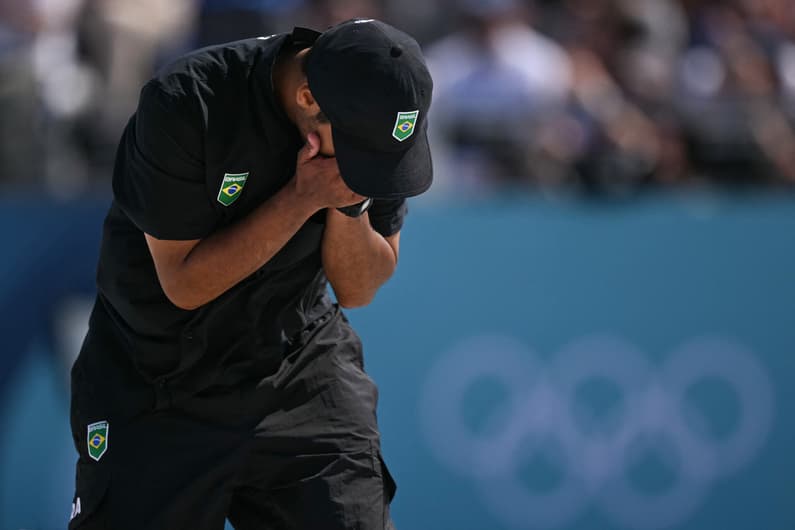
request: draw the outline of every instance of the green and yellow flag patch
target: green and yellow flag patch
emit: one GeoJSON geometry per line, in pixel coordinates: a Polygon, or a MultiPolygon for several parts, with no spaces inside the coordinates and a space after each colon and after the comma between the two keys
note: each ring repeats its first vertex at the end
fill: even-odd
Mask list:
{"type": "Polygon", "coordinates": [[[414,132],[415,127],[419,112],[419,110],[406,112],[398,112],[392,135],[395,139],[402,142],[411,136],[414,132]]]}
{"type": "Polygon", "coordinates": [[[229,206],[238,199],[241,194],[249,174],[248,172],[244,173],[232,174],[226,173],[224,176],[218,195],[217,200],[225,206],[229,206]]]}
{"type": "Polygon", "coordinates": [[[87,435],[88,453],[91,458],[98,462],[108,449],[108,439],[109,423],[106,421],[101,421],[88,425],[87,430],[88,434],[87,435]]]}

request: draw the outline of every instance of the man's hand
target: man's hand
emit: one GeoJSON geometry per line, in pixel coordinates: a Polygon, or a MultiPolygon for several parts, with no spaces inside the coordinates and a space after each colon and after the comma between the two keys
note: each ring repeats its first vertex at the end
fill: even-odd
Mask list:
{"type": "Polygon", "coordinates": [[[350,190],[341,177],[337,163],[335,158],[323,157],[318,157],[320,146],[320,140],[316,133],[310,133],[307,138],[307,143],[298,153],[295,176],[293,184],[298,197],[316,211],[322,209],[343,207],[359,203],[367,199],[350,190]]]}

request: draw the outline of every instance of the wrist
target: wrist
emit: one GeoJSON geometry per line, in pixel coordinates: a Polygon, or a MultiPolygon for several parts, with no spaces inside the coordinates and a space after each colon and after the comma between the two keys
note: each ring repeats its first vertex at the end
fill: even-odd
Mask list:
{"type": "Polygon", "coordinates": [[[356,217],[352,217],[340,211],[336,208],[327,208],[327,221],[335,224],[339,224],[343,226],[353,226],[365,224],[369,225],[367,213],[361,215],[356,217]]]}
{"type": "Polygon", "coordinates": [[[370,207],[373,203],[373,198],[367,198],[359,203],[345,207],[338,207],[337,210],[346,215],[353,218],[359,217],[365,213],[370,207]]]}

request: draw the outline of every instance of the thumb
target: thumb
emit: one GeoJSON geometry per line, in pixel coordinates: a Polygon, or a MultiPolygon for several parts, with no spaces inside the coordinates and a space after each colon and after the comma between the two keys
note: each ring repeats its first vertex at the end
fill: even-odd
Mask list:
{"type": "Polygon", "coordinates": [[[312,159],[318,154],[320,147],[320,140],[318,135],[314,132],[308,134],[306,143],[303,148],[299,152],[298,159],[299,163],[304,163],[312,159]]]}

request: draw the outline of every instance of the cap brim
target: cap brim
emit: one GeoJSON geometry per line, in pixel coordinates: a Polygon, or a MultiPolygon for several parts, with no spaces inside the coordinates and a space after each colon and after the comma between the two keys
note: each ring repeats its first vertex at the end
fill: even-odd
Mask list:
{"type": "Polygon", "coordinates": [[[416,196],[428,190],[432,183],[433,173],[431,155],[427,137],[426,123],[416,132],[417,137],[411,146],[404,150],[395,152],[387,152],[361,149],[357,145],[357,141],[343,132],[331,127],[337,161],[342,178],[351,190],[360,195],[380,199],[395,199],[416,196]]]}

